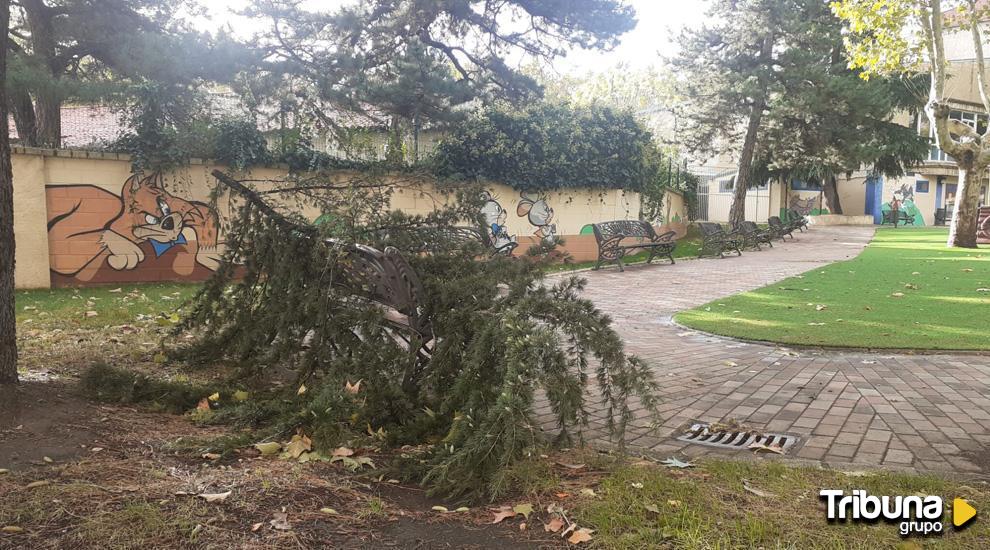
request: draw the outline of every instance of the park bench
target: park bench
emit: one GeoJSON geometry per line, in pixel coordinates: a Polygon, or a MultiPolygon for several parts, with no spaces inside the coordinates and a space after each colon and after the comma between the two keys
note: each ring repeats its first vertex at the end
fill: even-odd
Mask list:
{"type": "Polygon", "coordinates": [[[792,226],[784,224],[778,216],[772,216],[768,218],[769,230],[773,238],[777,238],[781,240],[784,240],[786,236],[790,236],[793,240],[794,237],[792,233],[796,229],[792,226]]]}
{"type": "MultiPolygon", "coordinates": [[[[384,319],[390,334],[402,341],[411,349],[416,346],[416,353],[422,364],[429,360],[435,340],[429,319],[425,313],[425,291],[417,274],[397,248],[388,245],[382,250],[361,244],[344,242],[332,238],[323,240],[329,252],[337,255],[336,265],[340,268],[339,276],[333,277],[331,284],[346,293],[352,301],[369,303],[382,309],[384,319]]],[[[222,183],[267,214],[282,230],[314,239],[319,238],[319,231],[315,226],[300,224],[282,215],[260,197],[256,192],[219,170],[215,170],[211,173],[222,183]]]]}
{"type": "Polygon", "coordinates": [[[744,248],[755,248],[761,251],[761,244],[768,244],[772,249],[772,233],[768,230],[760,229],[755,222],[749,221],[744,221],[739,224],[736,232],[744,238],[744,248]]]}
{"type": "Polygon", "coordinates": [[[387,242],[401,242],[403,248],[410,248],[426,254],[442,254],[450,252],[469,243],[478,243],[487,251],[489,256],[496,256],[500,254],[511,256],[513,251],[519,244],[515,242],[511,242],[499,247],[495,246],[488,232],[481,228],[468,226],[445,226],[418,225],[398,228],[391,228],[378,235],[387,242]]]}
{"type": "Polygon", "coordinates": [[[808,227],[808,223],[807,219],[793,208],[786,209],[788,219],[787,223],[802,232],[808,227]]]}
{"type": "Polygon", "coordinates": [[[741,250],[745,240],[743,236],[736,232],[726,232],[720,223],[708,222],[699,222],[698,225],[702,234],[702,246],[698,256],[709,255],[723,257],[725,251],[735,250],[740,257],[742,254],[741,250]]]}
{"type": "Polygon", "coordinates": [[[915,216],[910,214],[903,210],[898,210],[896,217],[894,211],[888,210],[883,213],[883,220],[882,224],[892,224],[895,228],[899,225],[909,225],[913,226],[915,223],[915,216]]]}
{"type": "Polygon", "coordinates": [[[405,229],[418,241],[413,245],[418,245],[419,250],[424,253],[437,254],[451,251],[451,247],[460,246],[472,242],[481,244],[491,257],[502,254],[511,255],[513,250],[519,245],[515,241],[496,247],[487,231],[479,227],[465,226],[417,226],[405,229]]]}
{"type": "MultiPolygon", "coordinates": [[[[333,282],[358,298],[372,302],[384,309],[386,321],[398,328],[413,332],[425,342],[433,339],[429,321],[423,314],[424,290],[419,278],[404,256],[394,247],[388,246],[382,251],[366,245],[350,243],[344,244],[332,239],[327,239],[325,244],[332,249],[338,249],[342,252],[337,264],[342,266],[341,276],[333,282]]],[[[404,338],[408,344],[409,338],[404,338]]]]}
{"type": "Polygon", "coordinates": [[[653,227],[649,222],[637,220],[617,220],[591,224],[598,246],[598,259],[594,269],[598,270],[603,262],[617,262],[620,271],[624,271],[622,260],[630,250],[641,249],[649,251],[648,264],[657,256],[666,256],[674,263],[673,253],[676,247],[676,243],[673,238],[677,232],[669,231],[658,235],[653,227]]]}

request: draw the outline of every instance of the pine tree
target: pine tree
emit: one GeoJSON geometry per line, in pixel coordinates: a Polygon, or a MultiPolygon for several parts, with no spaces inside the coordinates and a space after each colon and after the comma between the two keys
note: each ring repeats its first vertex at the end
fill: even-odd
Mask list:
{"type": "Polygon", "coordinates": [[[490,258],[474,243],[449,238],[435,228],[478,222],[480,189],[466,186],[452,191],[451,206],[421,217],[387,210],[391,190],[404,182],[369,173],[327,192],[330,182],[310,179],[267,190],[266,194],[304,195],[335,221],[317,228],[273,209],[259,193],[219,172],[214,174],[245,200],[227,238],[227,261],[196,297],[193,310],[180,328],[199,336],[185,356],[201,364],[223,359],[239,361],[248,375],[263,376],[277,368],[293,368],[298,382],[274,401],[291,403],[292,414],[288,427],[303,427],[320,447],[330,450],[350,437],[346,425],[381,431],[393,445],[437,443],[424,455],[423,479],[437,491],[456,496],[480,497],[505,491],[505,467],[544,445],[534,411],[537,389],[546,396],[560,429],[559,441],[570,442],[589,421],[587,391],[597,388],[608,428],[620,439],[632,414],[631,401],[636,399],[655,415],[657,385],[647,364],[626,354],[607,317],[579,295],[585,283],[574,276],[554,283],[544,280],[540,259],[490,258]],[[353,278],[353,248],[358,242],[405,256],[423,285],[420,308],[432,345],[415,335],[397,330],[378,303],[366,299],[368,280],[353,278]],[[360,398],[349,396],[344,384],[362,380],[360,398]],[[432,253],[423,255],[424,229],[429,236],[432,253]]]}
{"type": "Polygon", "coordinates": [[[220,36],[215,39],[190,31],[178,17],[179,4],[170,0],[23,0],[16,2],[7,50],[11,53],[10,100],[19,137],[26,144],[32,146],[59,147],[61,143],[61,106],[68,99],[90,100],[112,97],[122,92],[127,79],[144,78],[171,83],[188,83],[198,78],[217,81],[228,79],[253,53],[247,48],[234,49],[228,37],[220,36]]]}
{"type": "Polygon", "coordinates": [[[738,152],[738,174],[735,182],[729,222],[734,225],[744,220],[746,191],[752,182],[753,161],[764,115],[775,96],[779,94],[786,68],[780,65],[780,54],[785,49],[795,22],[802,17],[802,0],[714,0],[709,15],[714,23],[695,30],[684,31],[680,38],[681,52],[670,61],[674,72],[679,78],[678,90],[685,99],[682,107],[684,124],[680,136],[689,151],[705,154],[738,152]]]}
{"type": "Polygon", "coordinates": [[[548,62],[574,47],[607,49],[617,44],[617,37],[634,26],[633,10],[616,0],[512,0],[501,2],[406,0],[391,2],[365,2],[343,8],[314,11],[301,8],[298,2],[283,0],[256,2],[250,13],[273,23],[264,45],[273,52],[272,61],[266,68],[278,79],[295,78],[304,82],[305,108],[321,125],[335,127],[340,112],[383,117],[386,123],[418,126],[447,121],[470,100],[488,102],[491,98],[530,99],[538,96],[541,89],[533,78],[507,64],[506,57],[516,54],[548,62]]]}
{"type": "Polygon", "coordinates": [[[849,69],[844,53],[841,21],[823,4],[819,3],[817,13],[812,3],[806,11],[807,17],[798,22],[792,34],[791,47],[781,54],[783,66],[790,67],[790,83],[767,112],[757,149],[755,168],[760,180],[772,177],[788,180],[796,178],[821,184],[830,213],[843,214],[837,187],[837,177],[864,168],[875,174],[897,178],[928,155],[928,140],[918,135],[913,124],[908,126],[893,121],[897,115],[919,114],[917,91],[927,84],[911,78],[880,78],[862,79],[860,71],[849,69]]]}

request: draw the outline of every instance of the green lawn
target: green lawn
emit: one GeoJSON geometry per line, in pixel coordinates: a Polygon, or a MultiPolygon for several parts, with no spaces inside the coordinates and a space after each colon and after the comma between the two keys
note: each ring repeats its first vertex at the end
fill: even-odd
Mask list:
{"type": "Polygon", "coordinates": [[[788,466],[778,463],[720,460],[704,460],[692,469],[676,470],[644,466],[618,467],[596,487],[594,498],[582,500],[571,515],[578,524],[595,530],[595,541],[600,547],[617,549],[664,548],[697,549],[791,548],[810,549],[871,548],[913,549],[930,548],[986,548],[990,527],[986,519],[979,515],[963,530],[953,529],[949,507],[955,497],[964,498],[982,514],[990,503],[990,494],[984,484],[949,480],[934,476],[881,472],[852,472],[788,466]],[[905,539],[900,536],[897,523],[859,521],[829,522],[818,492],[824,489],[839,489],[849,494],[857,488],[877,496],[937,495],[945,499],[945,533],[925,538],[916,535],[905,539]]]}
{"type": "Polygon", "coordinates": [[[136,320],[173,316],[200,288],[200,284],[161,283],[157,284],[147,284],[20,291],[16,292],[16,316],[20,328],[58,328],[63,329],[97,327],[112,325],[133,324],[136,320]]]}
{"type": "Polygon", "coordinates": [[[990,350],[990,250],[946,249],[947,230],[941,228],[895,229],[879,229],[874,240],[857,258],[816,269],[757,290],[718,300],[676,315],[677,322],[703,331],[740,338],[791,344],[848,347],[977,350],[990,350]]]}

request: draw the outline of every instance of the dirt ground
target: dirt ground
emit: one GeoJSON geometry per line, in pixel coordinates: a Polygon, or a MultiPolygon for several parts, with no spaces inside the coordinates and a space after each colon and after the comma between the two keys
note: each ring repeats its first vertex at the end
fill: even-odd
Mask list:
{"type": "Polygon", "coordinates": [[[490,525],[491,512],[482,506],[467,512],[445,514],[431,509],[444,503],[426,496],[423,490],[346,472],[338,465],[320,463],[302,464],[262,457],[248,451],[222,461],[170,450],[169,445],[181,438],[223,436],[221,429],[200,426],[181,416],[146,412],[130,407],[96,404],[77,396],[71,382],[29,381],[0,393],[0,472],[0,527],[0,548],[282,548],[287,546],[307,548],[492,548],[516,549],[560,547],[560,539],[544,535],[543,529],[518,530],[518,522],[490,525]],[[232,493],[222,501],[210,502],[196,495],[227,493],[232,493]]]}

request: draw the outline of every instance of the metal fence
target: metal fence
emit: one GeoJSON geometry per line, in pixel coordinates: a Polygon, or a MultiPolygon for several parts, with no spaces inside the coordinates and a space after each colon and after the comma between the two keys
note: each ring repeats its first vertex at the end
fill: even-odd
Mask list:
{"type": "MultiPolygon", "coordinates": [[[[717,167],[703,166],[701,167],[690,167],[689,171],[698,178],[697,198],[691,216],[693,220],[720,222],[727,222],[733,199],[733,189],[737,173],[737,169],[733,167],[717,167]]],[[[755,222],[764,222],[771,215],[770,184],[765,184],[757,188],[750,188],[747,192],[745,218],[755,222]]]]}

